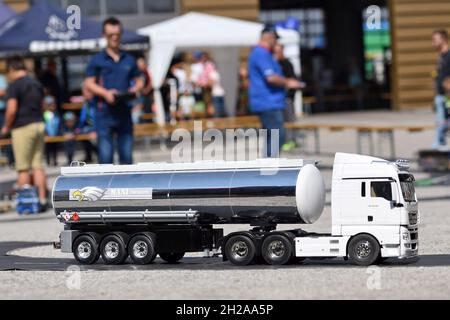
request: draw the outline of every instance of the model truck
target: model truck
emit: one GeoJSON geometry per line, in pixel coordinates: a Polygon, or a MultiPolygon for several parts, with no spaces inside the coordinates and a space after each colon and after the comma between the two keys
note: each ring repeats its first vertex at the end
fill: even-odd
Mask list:
{"type": "Polygon", "coordinates": [[[341,153],[336,153],[332,178],[331,215],[332,225],[330,234],[310,233],[300,229],[280,231],[276,227],[280,224],[312,224],[320,217],[324,207],[326,191],[323,178],[314,161],[287,159],[263,159],[251,161],[204,161],[188,163],[141,163],[133,165],[86,165],[82,163],[61,169],[61,174],[55,182],[52,193],[53,205],[57,218],[64,223],[64,229],[60,234],[61,252],[73,252],[75,259],[82,264],[93,264],[101,257],[106,264],[122,264],[129,256],[134,264],[149,264],[158,256],[169,263],[177,262],[188,252],[214,250],[235,265],[247,265],[261,260],[276,266],[309,257],[343,257],[358,265],[371,265],[390,257],[409,258],[418,256],[418,203],[414,189],[414,178],[406,161],[391,162],[369,156],[341,153]],[[249,230],[233,232],[224,236],[223,229],[215,228],[221,224],[249,224],[249,230]]]}

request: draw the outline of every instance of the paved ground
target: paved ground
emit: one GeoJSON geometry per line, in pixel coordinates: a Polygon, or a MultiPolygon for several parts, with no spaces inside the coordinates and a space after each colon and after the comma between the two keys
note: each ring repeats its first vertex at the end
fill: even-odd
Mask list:
{"type": "MultiPolygon", "coordinates": [[[[81,268],[75,264],[70,254],[63,254],[52,248],[51,242],[56,240],[62,225],[56,220],[51,212],[35,216],[19,216],[13,212],[0,214],[0,285],[0,298],[38,298],[65,299],[69,298],[180,299],[337,299],[368,299],[429,298],[450,299],[450,214],[450,186],[444,182],[439,185],[417,188],[422,219],[420,227],[420,259],[407,264],[394,260],[389,260],[381,266],[368,268],[351,266],[342,260],[306,260],[303,264],[279,267],[261,266],[236,267],[218,258],[203,258],[198,254],[189,255],[176,265],[168,265],[157,259],[155,264],[139,267],[129,264],[111,267],[100,264],[81,268]]],[[[312,158],[321,160],[321,168],[327,183],[327,205],[323,214],[317,223],[311,226],[300,226],[309,231],[329,232],[331,224],[329,201],[332,155],[335,151],[355,152],[355,135],[351,131],[331,133],[323,131],[321,135],[322,150],[327,152],[319,155],[313,155],[298,151],[283,156],[295,158],[312,158]]],[[[399,114],[380,112],[376,113],[325,115],[308,119],[310,121],[327,121],[389,123],[401,120],[408,123],[417,124],[430,122],[432,115],[427,113],[399,114]]],[[[432,131],[414,134],[396,133],[397,154],[402,157],[414,159],[416,151],[429,145],[432,137],[432,131]]],[[[149,152],[138,152],[139,160],[167,160],[170,154],[155,147],[149,152]]],[[[0,174],[0,184],[10,185],[15,173],[4,169],[0,174]]],[[[428,178],[431,174],[421,172],[413,162],[413,170],[418,180],[428,178]]],[[[242,226],[225,226],[225,232],[248,228],[242,226]]],[[[57,174],[57,170],[51,169],[50,180],[57,174]]],[[[377,150],[381,156],[384,150],[377,150]]]]}

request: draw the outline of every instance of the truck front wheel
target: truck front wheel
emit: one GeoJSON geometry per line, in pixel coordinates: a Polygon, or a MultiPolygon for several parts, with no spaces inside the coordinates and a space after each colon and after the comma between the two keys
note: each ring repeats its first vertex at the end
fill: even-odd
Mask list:
{"type": "Polygon", "coordinates": [[[167,262],[172,264],[177,262],[183,258],[185,253],[183,252],[175,252],[171,253],[161,253],[159,254],[160,258],[167,262]]]}
{"type": "Polygon", "coordinates": [[[248,265],[254,260],[256,252],[255,244],[253,242],[249,237],[241,235],[237,235],[232,237],[226,242],[225,249],[225,253],[229,261],[236,265],[248,265]]]}
{"type": "Polygon", "coordinates": [[[99,260],[100,254],[97,241],[92,237],[85,234],[78,236],[74,242],[72,250],[75,258],[80,264],[93,264],[99,260]]]}
{"type": "Polygon", "coordinates": [[[128,247],[129,254],[132,260],[135,264],[139,264],[141,265],[148,264],[154,261],[156,254],[154,243],[151,238],[144,235],[135,235],[131,240],[128,247]]]}
{"type": "Polygon", "coordinates": [[[379,259],[380,253],[380,246],[375,238],[369,235],[364,234],[360,234],[351,239],[348,248],[348,255],[352,262],[357,265],[366,266],[373,264],[379,259]]]}
{"type": "Polygon", "coordinates": [[[268,264],[275,265],[280,265],[288,263],[292,258],[293,247],[289,239],[281,235],[269,235],[264,241],[262,245],[262,255],[264,259],[268,264]]]}

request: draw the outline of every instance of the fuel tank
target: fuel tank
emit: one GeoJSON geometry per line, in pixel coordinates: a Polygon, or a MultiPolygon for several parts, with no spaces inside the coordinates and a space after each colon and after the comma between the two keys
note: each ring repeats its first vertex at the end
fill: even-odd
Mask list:
{"type": "Polygon", "coordinates": [[[202,161],[190,163],[141,163],[134,165],[82,165],[61,168],[61,174],[55,181],[52,192],[53,207],[59,220],[65,223],[124,223],[128,224],[145,223],[179,224],[190,223],[204,224],[239,223],[253,224],[274,223],[314,223],[321,215],[325,201],[325,188],[323,178],[314,161],[286,159],[260,159],[251,161],[202,161]]]}

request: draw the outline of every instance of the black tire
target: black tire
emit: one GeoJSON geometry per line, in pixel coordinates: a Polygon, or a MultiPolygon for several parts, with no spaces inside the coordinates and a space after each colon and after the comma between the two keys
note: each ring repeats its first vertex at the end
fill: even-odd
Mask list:
{"type": "Polygon", "coordinates": [[[348,248],[348,255],[350,259],[354,264],[362,266],[367,266],[371,265],[375,263],[379,260],[380,254],[380,246],[376,239],[369,235],[365,234],[361,234],[352,238],[349,243],[348,248]]]}
{"type": "Polygon", "coordinates": [[[105,236],[101,242],[100,249],[103,261],[107,264],[115,265],[122,264],[126,259],[128,255],[126,248],[126,245],[124,240],[120,235],[116,234],[111,234],[106,236],[105,236]]]}
{"type": "Polygon", "coordinates": [[[97,241],[89,235],[83,234],[76,238],[73,244],[72,251],[76,260],[81,264],[87,265],[96,263],[100,257],[100,253],[97,241]]]}
{"type": "Polygon", "coordinates": [[[156,254],[154,242],[151,237],[146,236],[141,234],[142,235],[137,235],[133,237],[129,243],[128,248],[128,252],[133,263],[141,265],[150,264],[156,258],[156,254]]]}
{"type": "Polygon", "coordinates": [[[183,252],[174,252],[172,253],[160,253],[159,255],[161,259],[171,264],[176,263],[183,258],[185,253],[183,252]]]}
{"type": "Polygon", "coordinates": [[[263,242],[262,247],[262,256],[267,263],[273,265],[281,265],[289,263],[293,257],[293,246],[290,240],[286,237],[282,235],[277,234],[268,236],[263,242]]]}
{"type": "Polygon", "coordinates": [[[256,254],[256,250],[255,245],[249,237],[241,235],[232,236],[226,243],[225,248],[225,253],[227,257],[230,262],[236,265],[245,266],[243,265],[248,265],[253,262],[256,254]]]}

